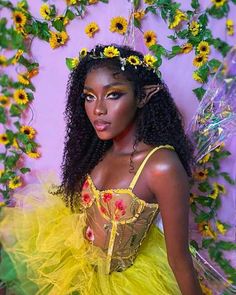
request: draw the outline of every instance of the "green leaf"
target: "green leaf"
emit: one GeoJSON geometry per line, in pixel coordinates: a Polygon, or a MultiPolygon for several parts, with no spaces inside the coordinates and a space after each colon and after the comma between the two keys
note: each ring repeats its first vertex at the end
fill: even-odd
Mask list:
{"type": "Polygon", "coordinates": [[[61,31],[65,30],[65,28],[62,20],[54,20],[52,23],[53,27],[57,30],[61,32],[61,31]]]}
{"type": "Polygon", "coordinates": [[[214,239],[203,239],[202,242],[202,247],[206,249],[210,246],[209,245],[213,243],[214,241],[214,239]]]}
{"type": "Polygon", "coordinates": [[[31,169],[26,167],[22,167],[21,169],[20,167],[20,171],[24,174],[31,171],[31,169]]]}
{"type": "Polygon", "coordinates": [[[201,211],[201,213],[197,216],[196,216],[194,220],[195,220],[196,223],[201,223],[201,222],[210,220],[213,216],[214,215],[212,211],[208,212],[201,211]]]}
{"type": "Polygon", "coordinates": [[[71,20],[73,20],[75,17],[75,15],[68,7],[65,14],[65,16],[71,20]]]}
{"type": "Polygon", "coordinates": [[[5,166],[10,169],[12,169],[15,165],[16,167],[16,164],[20,156],[18,155],[14,155],[16,156],[7,156],[5,162],[5,166]]]}
{"type": "Polygon", "coordinates": [[[195,201],[203,206],[210,207],[212,204],[214,200],[212,198],[205,196],[198,196],[195,200],[195,201]]]}
{"type": "Polygon", "coordinates": [[[236,181],[235,183],[235,180],[232,179],[227,172],[220,172],[222,173],[218,173],[222,176],[223,176],[225,180],[229,183],[233,185],[235,185],[236,181]]]}
{"type": "Polygon", "coordinates": [[[0,153],[0,161],[5,160],[6,156],[6,154],[4,153],[0,153]]]}
{"type": "Polygon", "coordinates": [[[141,22],[135,18],[134,19],[134,26],[138,28],[142,27],[141,26],[141,22]]]}
{"type": "Polygon", "coordinates": [[[208,23],[208,17],[206,13],[202,14],[198,19],[199,23],[204,27],[206,27],[208,23]]]}
{"type": "Polygon", "coordinates": [[[195,94],[197,97],[200,102],[201,100],[204,95],[206,91],[203,87],[198,87],[200,88],[196,88],[192,90],[195,94]]]}
{"type": "Polygon", "coordinates": [[[208,192],[212,190],[211,185],[206,181],[198,184],[198,189],[202,192],[208,192]]]}
{"type": "Polygon", "coordinates": [[[21,110],[18,105],[14,104],[12,104],[10,108],[10,113],[11,115],[9,116],[14,117],[20,117],[22,111],[21,110]]]}
{"type": "Polygon", "coordinates": [[[137,10],[139,8],[140,4],[140,0],[134,0],[134,6],[137,10]]]}
{"type": "Polygon", "coordinates": [[[220,241],[216,243],[216,247],[219,249],[226,250],[236,250],[236,243],[225,241],[220,241]]]}
{"type": "Polygon", "coordinates": [[[212,68],[219,68],[222,63],[218,60],[216,59],[210,59],[212,60],[208,61],[208,65],[212,68]]]}
{"type": "Polygon", "coordinates": [[[0,106],[0,123],[5,124],[7,122],[7,118],[5,113],[5,109],[4,108],[0,106]]]}
{"type": "Polygon", "coordinates": [[[145,13],[145,14],[149,12],[151,12],[151,13],[156,15],[157,14],[156,9],[152,6],[148,6],[147,8],[146,6],[145,13]]]}
{"type": "Polygon", "coordinates": [[[196,9],[200,7],[199,1],[197,0],[192,0],[191,3],[191,7],[194,9],[196,9]]]}

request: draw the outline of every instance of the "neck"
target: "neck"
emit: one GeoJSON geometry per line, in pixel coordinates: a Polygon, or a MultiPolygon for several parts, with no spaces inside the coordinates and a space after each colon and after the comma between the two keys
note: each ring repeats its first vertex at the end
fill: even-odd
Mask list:
{"type": "Polygon", "coordinates": [[[125,130],[118,136],[114,138],[113,139],[113,143],[112,152],[119,154],[128,154],[132,153],[135,140],[136,125],[134,122],[128,126],[126,130],[125,130]]]}

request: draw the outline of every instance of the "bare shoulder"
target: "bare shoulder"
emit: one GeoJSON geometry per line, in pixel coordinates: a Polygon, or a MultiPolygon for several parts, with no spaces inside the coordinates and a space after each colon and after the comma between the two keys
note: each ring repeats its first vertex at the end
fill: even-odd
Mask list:
{"type": "Polygon", "coordinates": [[[148,162],[148,166],[146,172],[148,185],[150,190],[155,193],[156,193],[164,187],[175,186],[181,185],[182,186],[188,186],[188,177],[183,165],[178,155],[175,150],[164,148],[159,149],[153,154],[148,162]]]}

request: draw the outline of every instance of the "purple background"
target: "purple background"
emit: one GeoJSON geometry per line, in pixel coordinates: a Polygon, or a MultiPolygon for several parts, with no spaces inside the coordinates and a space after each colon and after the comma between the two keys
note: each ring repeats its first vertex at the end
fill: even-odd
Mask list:
{"type": "MultiPolygon", "coordinates": [[[[101,2],[89,7],[85,16],[84,20],[74,20],[66,27],[70,38],[66,46],[53,50],[51,49],[49,44],[36,38],[32,41],[32,53],[35,60],[40,64],[39,71],[39,75],[33,78],[32,81],[36,88],[35,99],[31,106],[34,114],[32,120],[30,111],[22,123],[29,124],[36,129],[38,133],[35,140],[42,146],[39,150],[43,156],[37,160],[26,158],[26,165],[32,169],[32,174],[25,177],[26,182],[31,181],[31,177],[38,171],[43,171],[54,170],[59,176],[62,157],[65,126],[63,119],[63,114],[65,103],[65,91],[69,72],[64,61],[66,57],[75,57],[81,48],[86,47],[90,49],[97,43],[122,43],[123,37],[117,33],[112,33],[109,31],[110,19],[115,16],[121,16],[128,17],[130,7],[130,3],[126,0],[110,0],[108,5],[101,2]],[[100,28],[100,32],[96,33],[94,38],[89,38],[84,32],[85,26],[92,21],[96,21],[100,28]]],[[[188,54],[180,55],[170,60],[164,60],[160,69],[174,99],[185,119],[185,126],[187,127],[198,105],[198,102],[191,90],[201,85],[192,79],[192,73],[196,68],[191,64],[194,57],[194,50],[188,54]]],[[[224,198],[222,207],[219,211],[219,217],[222,221],[229,222],[233,225],[226,236],[225,239],[235,242],[236,238],[236,233],[235,229],[236,221],[236,189],[232,186],[227,187],[227,194],[224,198]]],[[[166,37],[174,31],[168,29],[167,26],[160,16],[150,14],[143,20],[142,31],[151,30],[156,31],[158,38],[158,42],[169,50],[175,43],[166,37]]],[[[232,137],[227,141],[226,148],[233,154],[227,159],[222,162],[223,170],[228,172],[234,180],[236,177],[236,137],[232,137]]],[[[220,37],[225,41],[232,45],[236,44],[236,35],[232,36],[228,36],[225,31],[225,19],[217,20],[210,18],[210,22],[209,26],[213,33],[213,37],[220,37]]],[[[141,51],[146,54],[148,51],[144,44],[141,31],[136,30],[135,45],[136,49],[141,51]]],[[[35,17],[41,19],[39,12],[42,1],[28,0],[30,10],[35,17]]],[[[65,7],[65,1],[49,1],[49,3],[56,5],[59,13],[63,13],[65,7]]],[[[236,5],[230,4],[231,8],[229,18],[236,20],[236,5]]],[[[190,5],[191,1],[183,1],[177,1],[182,3],[181,9],[185,10],[192,9],[190,5]]],[[[201,10],[204,10],[207,6],[211,6],[211,0],[201,0],[201,10]]],[[[210,58],[218,58],[222,61],[222,57],[212,47],[210,58]]],[[[7,70],[13,78],[16,76],[12,66],[7,70]]],[[[236,265],[236,252],[229,255],[236,265]]],[[[5,51],[1,54],[11,55],[10,52],[5,51]]],[[[18,66],[17,71],[22,71],[25,69],[18,66]]],[[[7,15],[7,11],[3,11],[2,15],[7,15]]],[[[219,182],[225,184],[224,180],[219,182]]]]}

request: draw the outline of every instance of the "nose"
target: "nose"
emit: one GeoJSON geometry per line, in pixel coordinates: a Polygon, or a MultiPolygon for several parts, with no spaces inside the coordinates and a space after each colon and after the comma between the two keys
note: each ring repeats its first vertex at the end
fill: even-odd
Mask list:
{"type": "Polygon", "coordinates": [[[107,114],[107,109],[106,104],[103,100],[99,100],[99,98],[96,102],[94,109],[94,114],[97,115],[103,115],[107,114]]]}

